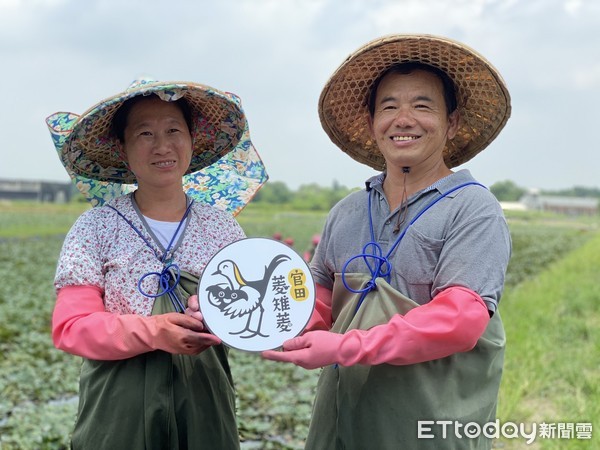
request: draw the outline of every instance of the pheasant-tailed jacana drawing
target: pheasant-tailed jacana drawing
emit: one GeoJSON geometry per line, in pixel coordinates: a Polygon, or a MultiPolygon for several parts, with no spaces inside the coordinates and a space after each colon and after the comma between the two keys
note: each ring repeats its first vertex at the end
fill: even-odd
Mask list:
{"type": "Polygon", "coordinates": [[[227,316],[234,318],[248,315],[247,323],[242,330],[229,333],[233,335],[238,335],[242,338],[248,338],[259,335],[263,337],[268,337],[261,330],[264,309],[262,305],[268,289],[271,276],[281,263],[290,259],[287,255],[279,254],[265,267],[264,273],[261,279],[251,281],[246,279],[235,262],[231,260],[225,260],[219,263],[216,272],[212,275],[221,275],[226,279],[229,286],[224,287],[218,284],[207,288],[210,303],[217,307],[227,316]],[[258,310],[258,323],[254,330],[251,326],[253,315],[258,310]]]}

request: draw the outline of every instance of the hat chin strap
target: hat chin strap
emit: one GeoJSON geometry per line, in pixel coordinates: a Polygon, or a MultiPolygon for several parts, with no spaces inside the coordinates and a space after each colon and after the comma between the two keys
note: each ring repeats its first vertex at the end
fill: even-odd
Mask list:
{"type": "Polygon", "coordinates": [[[404,175],[403,186],[403,190],[401,202],[401,209],[399,213],[398,212],[398,217],[396,225],[392,231],[394,235],[399,232],[400,228],[404,223],[406,219],[407,215],[408,206],[408,202],[406,186],[407,176],[410,172],[411,168],[406,166],[401,169],[404,175]]]}

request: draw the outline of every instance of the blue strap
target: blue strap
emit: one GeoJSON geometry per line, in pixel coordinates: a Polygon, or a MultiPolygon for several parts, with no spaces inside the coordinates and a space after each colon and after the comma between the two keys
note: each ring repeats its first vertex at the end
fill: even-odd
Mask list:
{"type": "Polygon", "coordinates": [[[180,278],[180,269],[176,264],[172,263],[163,268],[162,272],[150,272],[145,274],[139,279],[137,287],[139,292],[143,295],[150,298],[157,298],[165,294],[168,295],[176,311],[180,312],[184,312],[185,308],[179,299],[174,293],[174,289],[178,285],[180,278]],[[143,290],[142,285],[143,281],[150,276],[158,276],[159,280],[159,285],[161,289],[157,294],[153,294],[147,293],[143,290]]]}
{"type": "Polygon", "coordinates": [[[163,265],[163,270],[160,272],[150,272],[141,276],[137,285],[138,290],[143,296],[151,298],[157,298],[163,295],[167,295],[171,301],[176,311],[181,313],[185,312],[185,308],[180,300],[175,293],[175,289],[179,283],[180,277],[180,269],[178,265],[172,262],[166,263],[168,255],[183,224],[189,213],[195,200],[191,200],[183,216],[164,253],[161,259],[151,244],[127,217],[111,205],[106,205],[115,211],[138,235],[154,253],[156,257],[163,265]],[[148,293],[143,290],[142,284],[145,279],[152,276],[157,276],[159,280],[159,290],[156,295],[148,293]]]}
{"type": "Polygon", "coordinates": [[[389,258],[400,243],[410,227],[428,210],[445,197],[459,189],[471,185],[477,185],[487,189],[484,185],[476,182],[466,182],[451,189],[429,203],[412,219],[396,240],[385,256],[381,247],[375,238],[371,208],[371,192],[367,190],[368,200],[368,207],[371,241],[364,246],[361,253],[352,257],[344,264],[341,275],[345,288],[354,293],[361,293],[355,312],[356,313],[362,304],[368,293],[377,288],[376,281],[377,278],[383,278],[389,283],[391,278],[392,264],[389,258]],[[369,271],[371,278],[367,283],[364,288],[356,290],[350,287],[347,283],[345,277],[348,265],[354,260],[359,258],[363,259],[369,271]]]}

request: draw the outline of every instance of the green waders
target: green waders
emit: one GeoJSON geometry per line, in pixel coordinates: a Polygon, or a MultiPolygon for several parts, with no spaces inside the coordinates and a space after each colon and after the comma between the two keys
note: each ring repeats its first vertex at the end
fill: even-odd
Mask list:
{"type": "MultiPolygon", "coordinates": [[[[235,394],[225,346],[219,345],[210,348],[195,356],[176,355],[161,351],[153,351],[129,359],[116,361],[100,361],[84,359],[81,371],[79,411],[72,439],[72,448],[87,450],[105,449],[142,450],[205,449],[239,449],[239,440],[235,414],[235,394]]],[[[180,299],[186,304],[188,296],[196,292],[198,279],[187,273],[182,272],[179,284],[176,289],[180,299]]],[[[169,299],[165,294],[155,300],[152,315],[174,311],[169,299]]]]}
{"type": "MultiPolygon", "coordinates": [[[[464,425],[473,422],[481,426],[494,421],[503,363],[505,336],[499,313],[497,311],[473,350],[433,361],[403,366],[384,364],[373,366],[358,365],[349,367],[331,366],[324,368],[319,379],[306,448],[312,450],[346,449],[409,450],[491,449],[492,442],[482,431],[477,437],[467,438],[462,427],[458,433],[461,437],[456,436],[455,423],[464,425]],[[453,421],[448,425],[440,425],[434,421],[453,421]],[[419,420],[425,422],[419,427],[419,420]]],[[[376,325],[385,323],[396,313],[404,314],[418,305],[398,292],[382,279],[377,279],[377,290],[369,293],[358,312],[354,314],[360,294],[354,294],[344,287],[337,273],[334,285],[332,310],[335,323],[333,331],[342,333],[350,329],[368,329],[376,325]]],[[[364,286],[370,278],[362,274],[345,275],[346,282],[355,290],[364,286]]]]}

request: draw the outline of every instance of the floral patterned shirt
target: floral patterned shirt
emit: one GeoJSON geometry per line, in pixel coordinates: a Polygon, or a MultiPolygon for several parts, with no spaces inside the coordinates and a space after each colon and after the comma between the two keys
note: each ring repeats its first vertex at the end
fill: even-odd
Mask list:
{"type": "MultiPolygon", "coordinates": [[[[154,299],[142,295],[138,289],[138,282],[146,273],[162,271],[164,266],[160,260],[165,250],[153,237],[136,208],[130,194],[113,200],[107,205],[89,210],[80,216],[67,235],[60,256],[54,283],[56,289],[71,285],[92,285],[104,290],[104,303],[107,311],[122,314],[134,313],[147,316],[151,314],[154,299]],[[141,236],[114,210],[108,206],[114,207],[133,224],[141,236]]],[[[166,259],[178,265],[181,271],[186,271],[196,276],[200,276],[213,255],[226,245],[245,237],[243,230],[231,215],[213,207],[196,202],[192,205],[182,239],[173,247],[166,259]]],[[[140,286],[145,293],[158,293],[158,275],[146,277],[140,286]]]]}

